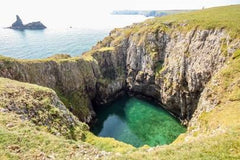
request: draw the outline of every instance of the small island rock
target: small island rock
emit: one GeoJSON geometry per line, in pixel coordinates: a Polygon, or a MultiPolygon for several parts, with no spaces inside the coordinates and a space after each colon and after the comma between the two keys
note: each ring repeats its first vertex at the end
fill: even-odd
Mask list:
{"type": "Polygon", "coordinates": [[[23,23],[19,16],[17,15],[16,14],[16,18],[17,20],[12,24],[11,28],[14,29],[18,29],[19,27],[19,29],[24,27],[23,23]]]}
{"type": "Polygon", "coordinates": [[[23,30],[27,29],[34,30],[41,30],[47,28],[47,27],[40,22],[40,21],[28,23],[29,24],[24,25],[21,19],[18,15],[16,15],[16,19],[18,19],[11,25],[13,26],[9,27],[10,29],[23,30]]]}

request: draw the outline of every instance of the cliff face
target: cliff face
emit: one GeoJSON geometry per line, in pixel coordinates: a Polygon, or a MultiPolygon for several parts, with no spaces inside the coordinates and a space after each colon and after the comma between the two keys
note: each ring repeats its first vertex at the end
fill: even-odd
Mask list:
{"type": "MultiPolygon", "coordinates": [[[[227,38],[227,34],[219,30],[201,30],[195,29],[186,33],[174,32],[170,34],[161,33],[156,33],[152,35],[148,35],[148,44],[150,40],[150,49],[140,52],[139,59],[142,59],[138,65],[142,67],[135,68],[135,66],[130,64],[129,69],[134,71],[133,75],[130,71],[128,75],[130,79],[129,84],[131,90],[144,93],[153,97],[163,103],[166,108],[167,109],[184,119],[190,119],[196,107],[201,93],[206,84],[214,73],[223,65],[226,58],[221,51],[222,44],[221,40],[227,38]],[[139,77],[144,74],[144,80],[147,80],[147,83],[143,81],[143,83],[139,82],[139,77]]],[[[129,61],[132,62],[132,58],[133,52],[129,52],[130,56],[129,61]]],[[[143,44],[143,46],[147,44],[143,44]]]]}
{"type": "Polygon", "coordinates": [[[206,84],[210,79],[223,65],[226,60],[233,52],[237,44],[230,42],[229,36],[224,29],[220,29],[202,30],[197,28],[187,31],[181,31],[168,24],[164,24],[156,29],[139,31],[133,30],[145,24],[139,24],[131,28],[117,29],[110,33],[110,35],[100,42],[90,51],[86,53],[80,58],[51,58],[43,60],[18,60],[2,57],[0,63],[0,75],[4,77],[37,84],[53,88],[67,105],[73,113],[79,117],[82,121],[89,122],[94,114],[92,107],[92,102],[101,103],[107,103],[112,100],[123,91],[127,91],[133,93],[151,97],[163,104],[165,108],[179,117],[183,120],[189,121],[197,106],[199,98],[206,84]]]}
{"type": "Polygon", "coordinates": [[[125,28],[125,30],[116,30],[111,33],[110,36],[98,44],[95,48],[108,47],[113,47],[125,58],[126,66],[126,80],[127,90],[131,92],[151,97],[163,104],[165,108],[184,120],[189,121],[196,108],[203,89],[212,76],[222,67],[229,56],[231,56],[239,44],[235,42],[231,42],[228,33],[222,29],[201,30],[196,27],[188,31],[181,31],[168,24],[162,24],[162,26],[155,29],[143,31],[140,29],[136,31],[136,28],[145,27],[137,25],[131,28],[125,28]],[[131,32],[130,34],[126,32],[131,32]]]}
{"type": "Polygon", "coordinates": [[[86,56],[82,58],[69,58],[65,60],[66,56],[61,56],[51,57],[47,59],[39,60],[16,60],[11,58],[1,57],[0,68],[0,75],[3,77],[36,84],[54,89],[58,94],[58,95],[68,108],[81,120],[85,122],[90,122],[94,113],[91,100],[95,100],[99,103],[105,103],[112,99],[113,99],[114,95],[121,91],[125,83],[124,78],[121,78],[123,71],[119,69],[116,59],[117,59],[111,51],[107,50],[101,50],[93,52],[93,57],[89,56],[86,56]],[[105,57],[109,57],[105,60],[104,59],[105,57]],[[92,58],[95,57],[96,59],[92,58]]]}
{"type": "Polygon", "coordinates": [[[114,100],[117,96],[123,92],[129,92],[132,94],[138,94],[150,97],[162,104],[168,110],[184,121],[189,121],[197,106],[200,96],[206,85],[213,75],[223,66],[226,61],[239,46],[239,43],[230,38],[228,31],[222,28],[202,29],[197,26],[188,28],[186,23],[171,23],[173,22],[152,24],[151,20],[145,22],[121,29],[116,29],[110,33],[110,35],[100,42],[90,51],[84,54],[80,57],[70,58],[67,56],[51,57],[47,59],[39,60],[18,60],[2,57],[0,61],[0,76],[53,88],[72,112],[79,117],[82,121],[89,122],[94,114],[92,107],[92,103],[104,104],[114,100]]]}

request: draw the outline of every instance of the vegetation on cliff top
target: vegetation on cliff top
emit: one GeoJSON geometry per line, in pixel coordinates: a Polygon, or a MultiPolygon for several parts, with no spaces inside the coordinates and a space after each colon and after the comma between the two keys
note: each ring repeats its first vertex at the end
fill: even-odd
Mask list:
{"type": "Polygon", "coordinates": [[[99,42],[97,46],[98,47],[106,46],[108,43],[109,45],[112,40],[112,44],[117,45],[122,42],[123,39],[128,39],[132,34],[138,35],[142,34],[140,38],[136,36],[135,38],[145,40],[148,33],[153,33],[161,31],[166,32],[171,32],[174,30],[172,29],[181,31],[186,32],[197,27],[200,29],[226,29],[229,33],[232,39],[239,37],[240,33],[240,27],[238,23],[240,20],[240,5],[231,5],[233,6],[228,6],[211,8],[200,10],[190,12],[171,15],[149,19],[143,22],[139,23],[123,28],[117,28],[111,32],[110,36],[105,38],[104,40],[99,42]]]}
{"type": "Polygon", "coordinates": [[[79,122],[76,117],[75,117],[67,110],[63,104],[58,98],[55,92],[48,88],[21,82],[11,80],[3,78],[0,78],[0,107],[7,112],[13,112],[21,115],[23,120],[29,120],[35,124],[44,128],[49,132],[55,135],[62,135],[72,139],[82,139],[83,131],[88,129],[87,125],[79,122]]]}
{"type": "Polygon", "coordinates": [[[226,29],[236,36],[239,36],[240,32],[240,25],[239,27],[238,23],[240,20],[240,5],[235,5],[231,6],[228,6],[212,8],[196,11],[188,13],[184,13],[173,15],[166,16],[152,20],[149,20],[145,22],[148,24],[167,23],[179,24],[181,28],[190,28],[198,26],[202,29],[211,29],[220,28],[218,29],[224,28],[226,29]]]}
{"type": "Polygon", "coordinates": [[[145,24],[145,28],[149,28],[149,26],[153,28],[157,28],[157,25],[161,24],[165,24],[167,26],[175,25],[180,29],[190,29],[195,27],[199,27],[201,29],[213,29],[217,28],[222,29],[224,28],[228,30],[231,34],[235,36],[239,36],[240,32],[240,25],[239,27],[238,23],[240,20],[240,5],[235,5],[231,6],[228,6],[212,8],[201,10],[191,12],[187,13],[183,13],[179,14],[166,16],[158,18],[151,19],[146,21],[141,25],[145,24]]]}

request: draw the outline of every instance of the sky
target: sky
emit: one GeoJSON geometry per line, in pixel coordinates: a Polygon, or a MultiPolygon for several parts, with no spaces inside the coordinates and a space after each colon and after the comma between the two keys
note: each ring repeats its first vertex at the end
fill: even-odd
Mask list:
{"type": "Polygon", "coordinates": [[[83,26],[86,24],[93,25],[93,21],[97,20],[98,23],[104,23],[104,17],[110,13],[114,10],[126,10],[124,9],[133,10],[159,10],[182,9],[200,9],[204,6],[206,8],[217,6],[236,4],[240,4],[240,0],[176,0],[0,0],[0,26],[8,26],[12,24],[15,20],[15,15],[20,15],[24,22],[38,21],[39,20],[48,25],[57,27],[66,24],[76,25],[83,26]]]}

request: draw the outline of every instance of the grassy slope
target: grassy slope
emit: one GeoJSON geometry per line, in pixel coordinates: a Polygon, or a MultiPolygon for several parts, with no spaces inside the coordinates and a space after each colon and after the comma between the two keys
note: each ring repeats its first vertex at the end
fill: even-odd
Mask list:
{"type": "Polygon", "coordinates": [[[22,83],[4,78],[0,78],[0,107],[2,107],[9,111],[22,115],[22,119],[28,119],[35,124],[42,127],[46,128],[47,131],[53,134],[58,134],[68,137],[66,138],[76,139],[74,138],[81,139],[82,132],[88,128],[85,124],[79,122],[76,117],[73,116],[65,107],[60,100],[56,99],[57,97],[56,93],[52,90],[48,88],[30,84],[26,83],[22,83]]]}
{"type": "Polygon", "coordinates": [[[71,140],[67,140],[63,137],[58,137],[51,134],[36,126],[31,123],[26,121],[22,121],[16,114],[10,113],[4,113],[0,112],[0,159],[4,160],[5,159],[35,159],[47,158],[47,156],[53,156],[56,158],[65,158],[70,157],[71,152],[78,148],[78,145],[82,145],[82,143],[71,140]],[[13,127],[7,127],[9,123],[13,127]]]}
{"type": "Polygon", "coordinates": [[[198,26],[203,29],[221,28],[225,28],[235,35],[239,35],[240,31],[240,27],[238,24],[240,20],[240,5],[232,5],[234,6],[219,7],[196,11],[189,13],[185,13],[174,15],[167,16],[159,18],[154,19],[156,20],[150,20],[146,22],[150,24],[152,23],[171,22],[177,24],[177,23],[182,24],[186,24],[186,28],[198,26]]]}
{"type": "Polygon", "coordinates": [[[51,89],[27,83],[20,82],[4,78],[0,78],[0,159],[35,159],[37,158],[53,156],[58,159],[71,158],[76,158],[84,156],[91,159],[98,155],[104,155],[105,152],[99,151],[101,150],[124,153],[136,149],[130,145],[116,141],[111,138],[103,138],[97,137],[88,131],[86,124],[79,122],[70,112],[58,109],[58,107],[62,107],[61,101],[56,101],[56,93],[51,89]],[[11,106],[15,106],[12,110],[11,106]],[[83,143],[85,142],[90,144],[83,143]]]}
{"type": "Polygon", "coordinates": [[[78,136],[74,138],[80,139],[83,132],[83,127],[77,132],[70,129],[81,126],[80,123],[73,126],[63,123],[66,121],[62,118],[68,114],[62,112],[55,106],[51,102],[52,96],[56,95],[53,90],[45,87],[15,81],[3,78],[0,78],[0,96],[1,94],[0,110],[0,159],[39,159],[53,156],[56,157],[61,158],[70,156],[70,152],[75,150],[74,147],[79,147],[76,145],[83,143],[79,141],[70,140],[74,137],[69,137],[68,133],[72,133],[75,132],[78,136]],[[13,103],[16,107],[11,111],[8,109],[13,103]],[[54,136],[56,131],[62,133],[58,136],[54,136]],[[64,136],[71,138],[67,140],[64,136]],[[29,118],[31,121],[25,120],[29,118]]]}

